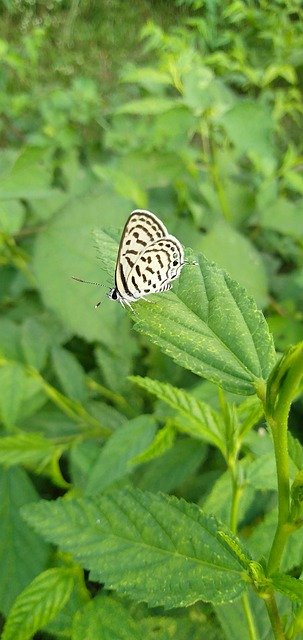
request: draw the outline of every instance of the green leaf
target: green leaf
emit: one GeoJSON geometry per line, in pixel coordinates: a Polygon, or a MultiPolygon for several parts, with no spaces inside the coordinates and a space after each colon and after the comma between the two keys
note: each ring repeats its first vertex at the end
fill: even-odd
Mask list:
{"type": "Polygon", "coordinates": [[[140,632],[140,626],[132,617],[125,607],[119,602],[110,596],[98,595],[94,599],[77,612],[73,620],[72,635],[72,640],[97,640],[131,640],[139,640],[143,637],[140,632]]]}
{"type": "MultiPolygon", "coordinates": [[[[120,306],[107,300],[105,290],[86,284],[73,281],[70,277],[75,276],[85,279],[104,283],[106,275],[100,268],[93,232],[96,227],[106,227],[113,224],[113,210],[115,214],[115,225],[122,226],[131,210],[131,203],[117,196],[110,189],[100,186],[91,187],[89,194],[70,201],[62,209],[59,216],[52,218],[36,239],[33,267],[40,293],[47,307],[52,309],[62,322],[66,329],[90,341],[98,341],[110,346],[114,346],[121,316],[120,306]],[[95,310],[94,306],[100,299],[105,301],[101,309],[95,310]]],[[[110,283],[106,287],[113,286],[114,272],[113,267],[110,272],[110,283]]]]}
{"type": "MultiPolygon", "coordinates": [[[[215,605],[214,608],[216,615],[224,632],[224,636],[225,640],[251,640],[252,636],[248,627],[242,600],[240,599],[232,603],[219,605],[215,605]]],[[[263,601],[252,592],[249,592],[249,598],[251,611],[253,619],[253,624],[257,631],[257,638],[269,640],[267,633],[270,632],[271,627],[267,612],[263,601]]]]}
{"type": "MultiPolygon", "coordinates": [[[[126,490],[103,496],[96,500],[83,499],[67,501],[60,499],[55,502],[42,502],[38,505],[31,505],[22,510],[27,520],[41,534],[67,552],[71,553],[80,564],[91,571],[91,579],[103,581],[108,589],[116,589],[126,596],[141,601],[145,601],[151,606],[163,605],[168,608],[186,606],[200,599],[215,602],[226,602],[237,598],[247,587],[243,565],[238,556],[225,542],[220,534],[222,527],[214,517],[203,514],[197,505],[163,495],[156,495],[135,490],[126,490]]],[[[243,559],[246,553],[242,550],[243,559]]]]}
{"type": "Polygon", "coordinates": [[[247,289],[248,293],[256,300],[258,306],[263,307],[267,301],[268,285],[266,273],[263,261],[261,255],[254,247],[251,241],[221,219],[214,224],[209,232],[203,236],[202,242],[200,243],[201,249],[208,259],[215,261],[220,267],[224,269],[243,286],[247,289]]]}
{"type": "Polygon", "coordinates": [[[260,102],[246,100],[239,101],[227,112],[226,112],[220,120],[239,154],[246,153],[255,153],[260,157],[271,158],[273,153],[272,139],[274,131],[274,125],[271,113],[265,105],[260,102]]]}
{"type": "Polygon", "coordinates": [[[137,464],[133,462],[133,458],[147,448],[154,438],[156,427],[155,421],[151,416],[143,415],[131,420],[120,428],[111,436],[103,447],[100,453],[91,469],[86,488],[86,494],[90,495],[101,492],[112,484],[117,480],[122,478],[128,474],[134,469],[137,464]]]}
{"type": "Polygon", "coordinates": [[[303,237],[303,200],[301,199],[295,202],[286,199],[281,197],[282,198],[277,199],[270,205],[262,209],[259,214],[259,222],[263,227],[275,230],[282,234],[296,238],[299,240],[303,237]]]}
{"type": "Polygon", "coordinates": [[[67,445],[59,444],[54,444],[38,433],[19,433],[12,436],[2,437],[0,440],[0,464],[6,467],[14,466],[20,464],[32,468],[37,474],[49,471],[48,467],[56,464],[58,459],[62,454],[67,445]]]}
{"type": "Polygon", "coordinates": [[[73,353],[60,347],[54,347],[51,353],[54,370],[61,384],[63,391],[68,397],[83,403],[88,400],[88,390],[87,390],[85,373],[83,369],[73,353]]]}
{"type": "Polygon", "coordinates": [[[7,613],[16,597],[37,574],[45,568],[49,553],[49,547],[41,539],[24,521],[20,516],[20,507],[37,499],[37,495],[25,472],[18,468],[3,470],[0,466],[0,518],[1,522],[0,533],[0,609],[3,614],[7,613]]]}
{"type": "Polygon", "coordinates": [[[165,402],[179,413],[186,418],[186,422],[183,431],[194,437],[205,440],[221,449],[224,445],[221,437],[216,414],[207,404],[195,399],[193,395],[181,389],[179,389],[167,383],[163,383],[146,377],[142,379],[139,375],[128,378],[141,388],[154,395],[159,399],[165,402]]]}
{"type": "Polygon", "coordinates": [[[163,97],[151,96],[153,97],[147,97],[129,102],[117,107],[116,112],[118,114],[123,114],[123,113],[139,115],[153,115],[160,114],[176,107],[180,102],[180,100],[176,98],[175,99],[163,97]]]}
{"type": "Polygon", "coordinates": [[[21,344],[25,360],[28,364],[40,370],[45,366],[48,353],[49,343],[49,339],[45,328],[34,318],[27,318],[22,326],[21,333],[21,344]]]}
{"type": "Polygon", "coordinates": [[[141,489],[155,492],[162,491],[166,493],[171,493],[179,487],[195,474],[204,461],[207,455],[207,447],[202,443],[186,438],[188,439],[177,440],[174,445],[160,456],[151,461],[139,470],[136,485],[141,489]]]}
{"type": "Polygon", "coordinates": [[[25,207],[17,199],[16,201],[12,200],[8,201],[2,200],[4,201],[0,201],[0,230],[9,235],[13,235],[19,232],[23,224],[25,219],[26,213],[25,207]]]}
{"type": "Polygon", "coordinates": [[[153,307],[145,302],[136,302],[136,330],[145,334],[180,365],[228,390],[245,395],[255,394],[257,388],[263,395],[265,382],[275,361],[275,354],[272,340],[265,319],[245,290],[224,272],[199,254],[199,266],[185,266],[178,282],[177,298],[162,293],[155,297],[157,303],[153,307]]]}
{"type": "Polygon", "coordinates": [[[292,435],[290,431],[289,430],[287,435],[288,439],[288,443],[289,455],[292,461],[295,465],[298,470],[302,470],[303,468],[303,447],[299,440],[297,439],[292,435]]]}
{"type": "Polygon", "coordinates": [[[170,450],[173,445],[176,435],[176,431],[172,423],[168,421],[163,428],[156,433],[155,437],[147,449],[137,455],[133,458],[133,462],[137,464],[141,464],[147,462],[156,458],[163,455],[166,451],[170,450]]]}
{"type": "Polygon", "coordinates": [[[1,391],[0,398],[0,415],[3,422],[8,429],[11,429],[16,423],[19,416],[26,383],[26,375],[22,367],[15,363],[8,363],[1,367],[0,368],[0,387],[1,391]]]}
{"type": "Polygon", "coordinates": [[[9,168],[6,175],[2,174],[0,182],[0,199],[9,199],[24,198],[30,199],[47,197],[51,196],[52,192],[49,186],[51,179],[51,173],[48,166],[48,160],[47,155],[44,149],[29,147],[23,149],[20,153],[12,167],[9,168]]]}
{"type": "Polygon", "coordinates": [[[277,574],[272,577],[272,582],[275,588],[276,589],[288,597],[292,600],[299,600],[303,604],[303,581],[300,580],[285,574],[277,574]]]}
{"type": "Polygon", "coordinates": [[[2,635],[2,640],[29,640],[40,629],[46,626],[66,604],[70,597],[74,586],[74,577],[70,569],[60,568],[52,568],[42,573],[18,595],[9,613],[2,635]]]}

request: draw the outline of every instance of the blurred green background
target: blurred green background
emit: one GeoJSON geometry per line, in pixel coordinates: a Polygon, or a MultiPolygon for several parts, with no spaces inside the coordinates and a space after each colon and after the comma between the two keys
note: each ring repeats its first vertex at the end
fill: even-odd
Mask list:
{"type": "MultiPolygon", "coordinates": [[[[128,374],[145,375],[188,388],[194,388],[198,396],[212,398],[214,390],[177,366],[144,338],[133,333],[131,317],[119,306],[106,299],[105,290],[71,281],[72,275],[113,286],[114,271],[103,266],[96,245],[97,229],[121,229],[133,208],[147,208],[156,213],[185,246],[201,252],[225,269],[249,291],[265,314],[279,352],[303,338],[303,137],[303,11],[301,1],[181,0],[160,1],[86,0],[6,0],[1,3],[0,40],[0,103],[1,107],[0,208],[1,275],[0,286],[0,405],[2,435],[23,434],[21,462],[32,474],[13,476],[20,503],[31,501],[37,490],[47,498],[64,491],[70,479],[81,487],[82,460],[95,459],[94,430],[99,423],[104,434],[151,407],[151,402],[127,381],[128,374]],[[86,444],[79,457],[71,463],[63,454],[78,439],[86,444]],[[102,298],[102,305],[96,312],[93,307],[102,298]],[[37,432],[47,440],[35,441],[37,432]]],[[[10,577],[10,590],[3,586],[2,613],[7,613],[16,595],[45,565],[43,549],[36,565],[10,577]]],[[[189,497],[207,492],[206,480],[188,481],[201,461],[196,449],[187,446],[188,466],[178,480],[190,482],[189,497]]],[[[216,457],[209,462],[209,472],[216,478],[219,464],[216,457]]],[[[16,539],[24,532],[16,511],[14,523],[16,539]]],[[[294,432],[299,429],[299,418],[293,413],[294,432]]]]}

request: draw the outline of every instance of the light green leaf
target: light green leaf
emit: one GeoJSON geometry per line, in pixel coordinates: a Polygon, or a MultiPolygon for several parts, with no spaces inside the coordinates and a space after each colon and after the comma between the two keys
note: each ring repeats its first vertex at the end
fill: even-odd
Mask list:
{"type": "Polygon", "coordinates": [[[2,640],[29,640],[40,629],[46,626],[66,604],[70,597],[74,586],[74,577],[70,569],[60,568],[52,568],[42,573],[33,580],[17,597],[9,613],[2,635],[2,640]]]}
{"type": "Polygon", "coordinates": [[[265,228],[272,229],[282,234],[293,237],[299,240],[303,237],[303,199],[300,199],[294,202],[282,197],[277,199],[270,205],[262,209],[259,214],[259,223],[265,228]]]}
{"type": "Polygon", "coordinates": [[[106,640],[141,640],[142,636],[140,632],[140,624],[136,623],[128,611],[121,603],[110,596],[99,595],[78,611],[73,620],[72,635],[72,640],[106,640]]]}
{"type": "Polygon", "coordinates": [[[271,158],[273,154],[272,140],[274,129],[273,119],[269,109],[261,102],[246,100],[236,102],[232,108],[222,116],[221,121],[226,130],[228,135],[235,146],[239,154],[255,152],[259,157],[271,158]]]}
{"type": "Polygon", "coordinates": [[[16,423],[19,416],[26,383],[26,375],[22,367],[16,363],[8,363],[0,367],[0,387],[1,391],[0,396],[0,418],[8,429],[11,429],[16,423]]]}
{"type": "Polygon", "coordinates": [[[279,574],[272,576],[272,582],[275,588],[276,589],[288,597],[292,600],[299,600],[303,604],[303,581],[300,580],[285,574],[279,574]]]}
{"type": "Polygon", "coordinates": [[[9,201],[0,201],[0,230],[7,234],[13,235],[17,233],[22,227],[26,214],[25,208],[20,201],[16,200],[11,200],[9,201]]]}
{"type": "MultiPolygon", "coordinates": [[[[55,216],[49,223],[44,231],[40,233],[36,240],[33,266],[39,289],[47,307],[52,309],[67,329],[89,341],[99,341],[110,346],[115,344],[116,334],[119,330],[120,310],[118,305],[106,299],[106,290],[73,281],[72,276],[105,283],[106,275],[100,268],[93,232],[95,228],[111,226],[123,226],[132,208],[131,203],[117,196],[109,189],[99,185],[91,189],[89,194],[68,202],[60,212],[60,216],[55,216]],[[101,309],[95,310],[94,306],[100,299],[104,302],[101,309]]],[[[110,271],[110,283],[105,285],[107,289],[113,286],[114,270],[110,271]]]]}
{"type": "Polygon", "coordinates": [[[163,383],[146,377],[142,379],[139,375],[128,378],[142,389],[154,395],[159,399],[165,402],[179,413],[186,418],[186,422],[182,430],[192,436],[206,441],[220,448],[224,446],[218,426],[218,422],[216,414],[207,404],[196,399],[189,393],[181,389],[179,389],[167,383],[163,383]]]}
{"type": "Polygon", "coordinates": [[[91,579],[103,581],[108,589],[116,589],[128,597],[147,602],[151,606],[163,605],[168,608],[186,606],[200,599],[215,602],[226,602],[237,598],[248,587],[243,562],[248,562],[243,548],[241,563],[238,555],[225,542],[220,534],[223,528],[214,517],[203,514],[197,505],[163,495],[156,495],[135,490],[125,490],[102,496],[98,499],[60,500],[50,503],[45,501],[37,505],[31,505],[23,509],[23,514],[31,525],[50,541],[59,545],[61,549],[71,553],[80,564],[91,571],[91,579]]]}
{"type": "Polygon", "coordinates": [[[180,99],[176,98],[170,98],[153,96],[151,97],[147,97],[129,102],[117,107],[116,112],[118,114],[122,114],[124,113],[138,115],[153,115],[160,114],[169,110],[176,107],[181,101],[180,99]]]}
{"type": "Polygon", "coordinates": [[[86,494],[91,495],[96,493],[100,493],[114,482],[130,473],[136,466],[132,459],[147,448],[154,438],[156,427],[155,420],[150,416],[146,415],[135,418],[119,428],[108,440],[104,446],[91,469],[86,488],[86,494]]]}
{"type": "Polygon", "coordinates": [[[208,259],[215,261],[219,266],[227,271],[230,275],[233,278],[246,288],[248,292],[256,301],[259,307],[264,306],[267,300],[268,286],[265,268],[260,254],[254,247],[250,241],[240,233],[222,220],[218,220],[212,227],[208,233],[204,235],[200,245],[201,249],[208,259]]]}
{"type": "Polygon", "coordinates": [[[74,355],[74,354],[67,350],[60,347],[54,347],[51,353],[54,370],[61,384],[63,392],[69,397],[80,402],[85,402],[88,398],[88,392],[86,382],[85,373],[80,364],[74,355]]]}
{"type": "Polygon", "coordinates": [[[0,318],[0,355],[5,357],[11,360],[22,360],[22,353],[20,345],[20,328],[18,324],[5,316],[0,318]]]}
{"type": "Polygon", "coordinates": [[[303,447],[300,441],[293,436],[289,430],[288,432],[288,441],[289,455],[292,461],[295,465],[298,470],[302,470],[303,468],[303,447]]]}
{"type": "Polygon", "coordinates": [[[137,455],[133,458],[133,462],[137,464],[141,464],[147,462],[156,458],[163,455],[167,450],[170,450],[174,442],[176,434],[176,430],[170,421],[168,421],[165,426],[156,433],[155,437],[147,449],[137,455]]]}
{"type": "Polygon", "coordinates": [[[37,574],[44,569],[48,559],[49,547],[20,517],[20,507],[37,499],[37,495],[33,486],[23,470],[16,468],[4,471],[0,466],[0,519],[1,523],[0,532],[0,609],[3,614],[7,613],[16,597],[37,574]]]}
{"type": "Polygon", "coordinates": [[[12,436],[2,437],[0,440],[0,464],[6,467],[14,466],[20,464],[25,466],[34,467],[34,471],[38,474],[46,471],[48,467],[51,463],[56,464],[56,462],[63,452],[67,445],[54,444],[38,433],[27,433],[26,432],[16,434],[12,436]]]}
{"type": "Polygon", "coordinates": [[[1,174],[0,185],[0,199],[14,199],[19,198],[30,199],[47,197],[51,196],[52,192],[49,186],[51,181],[51,172],[48,165],[48,159],[44,149],[29,147],[23,149],[20,153],[12,167],[10,167],[6,174],[1,174]]]}
{"type": "Polygon", "coordinates": [[[204,256],[199,253],[199,266],[185,266],[178,283],[177,298],[166,294],[160,294],[154,297],[157,303],[153,307],[145,302],[136,302],[136,319],[135,328],[140,332],[145,334],[180,365],[234,393],[246,395],[254,394],[257,388],[263,395],[266,380],[275,362],[275,354],[272,340],[264,317],[243,288],[215,265],[208,262],[204,256]]]}

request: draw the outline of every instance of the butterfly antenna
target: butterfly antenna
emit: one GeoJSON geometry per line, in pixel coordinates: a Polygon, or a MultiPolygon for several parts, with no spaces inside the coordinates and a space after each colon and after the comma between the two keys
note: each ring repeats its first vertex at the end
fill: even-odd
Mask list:
{"type": "Polygon", "coordinates": [[[72,279],[73,279],[79,282],[83,283],[90,284],[103,287],[106,285],[96,282],[95,282],[84,280],[80,278],[73,276],[72,275],[72,279]]]}

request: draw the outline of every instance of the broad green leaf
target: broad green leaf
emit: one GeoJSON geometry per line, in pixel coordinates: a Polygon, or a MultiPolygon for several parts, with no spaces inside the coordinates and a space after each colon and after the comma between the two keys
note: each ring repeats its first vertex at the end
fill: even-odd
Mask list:
{"type": "Polygon", "coordinates": [[[242,559],[224,540],[220,532],[223,528],[214,517],[203,514],[197,505],[163,495],[156,495],[135,490],[125,490],[102,496],[98,499],[60,500],[53,502],[42,502],[38,505],[30,505],[22,511],[29,523],[51,542],[58,544],[60,549],[71,553],[80,564],[91,571],[91,579],[103,581],[108,589],[116,589],[128,597],[141,601],[145,601],[151,606],[163,605],[168,608],[186,606],[200,599],[219,603],[237,598],[247,587],[245,568],[247,561],[245,550],[241,551],[242,559]]]}
{"type": "Polygon", "coordinates": [[[290,431],[288,431],[288,443],[289,455],[292,461],[295,465],[298,470],[302,470],[303,468],[303,447],[300,441],[292,435],[290,431]]]}
{"type": "MultiPolygon", "coordinates": [[[[110,346],[114,346],[119,325],[121,311],[118,304],[114,304],[106,298],[106,290],[94,286],[73,281],[70,277],[75,276],[85,279],[105,283],[106,275],[100,268],[93,231],[97,228],[115,225],[119,227],[123,226],[132,208],[131,203],[117,196],[109,189],[102,186],[90,187],[90,194],[68,202],[58,215],[54,217],[36,239],[33,267],[41,295],[47,307],[52,309],[67,329],[89,341],[98,341],[110,346]],[[104,301],[101,309],[95,310],[94,305],[100,300],[104,301]]],[[[113,286],[114,276],[113,268],[106,288],[113,286]]],[[[128,331],[124,337],[127,341],[128,331]]]]}
{"type": "Polygon", "coordinates": [[[223,116],[220,121],[225,128],[238,153],[255,153],[260,157],[271,158],[273,154],[272,138],[274,131],[274,125],[272,116],[268,108],[260,102],[248,100],[239,101],[227,112],[223,116]]]}
{"type": "Polygon", "coordinates": [[[263,307],[267,300],[268,286],[265,268],[260,254],[254,247],[250,240],[244,236],[221,219],[220,218],[212,227],[208,233],[204,235],[200,244],[201,249],[208,259],[212,260],[229,273],[232,278],[239,282],[257,302],[258,306],[263,307]]]}
{"type": "Polygon", "coordinates": [[[7,613],[16,597],[29,583],[37,574],[45,568],[49,553],[49,547],[23,520],[20,515],[20,507],[37,499],[37,495],[33,486],[25,472],[18,468],[3,470],[0,466],[0,518],[1,522],[0,533],[0,609],[3,614],[7,613]]]}
{"type": "Polygon", "coordinates": [[[181,389],[179,389],[167,383],[160,382],[146,377],[133,376],[129,379],[141,388],[154,395],[159,399],[165,402],[179,413],[187,419],[185,425],[182,430],[192,436],[206,441],[222,449],[223,444],[216,414],[207,404],[195,399],[193,395],[181,389]]]}
{"type": "Polygon", "coordinates": [[[52,568],[42,573],[33,580],[17,597],[9,613],[2,635],[2,640],[30,640],[35,633],[53,619],[59,611],[63,608],[70,597],[74,584],[74,577],[70,569],[60,568],[52,568]]]}
{"type": "Polygon", "coordinates": [[[27,318],[23,324],[21,330],[21,344],[25,360],[28,364],[40,370],[45,366],[48,353],[49,344],[49,339],[45,329],[41,323],[33,318],[27,318]]]}
{"type": "Polygon", "coordinates": [[[158,430],[151,444],[141,453],[140,453],[133,458],[133,462],[137,464],[141,464],[147,462],[156,458],[163,455],[166,451],[170,450],[173,445],[176,435],[176,431],[171,421],[168,421],[162,429],[158,430]]]}
{"type": "Polygon", "coordinates": [[[9,200],[11,201],[0,200],[0,231],[10,235],[13,235],[19,232],[22,227],[26,214],[25,208],[22,203],[17,200],[9,200]]]}
{"type": "Polygon", "coordinates": [[[128,397],[132,391],[131,387],[126,379],[134,369],[134,359],[138,352],[138,346],[134,335],[130,334],[129,329],[129,322],[127,316],[125,315],[120,318],[119,329],[116,333],[116,338],[115,343],[111,346],[104,345],[97,347],[95,351],[96,359],[103,376],[104,381],[108,387],[114,391],[121,393],[128,397]]]}
{"type": "Polygon", "coordinates": [[[160,114],[176,107],[180,103],[180,99],[174,98],[168,98],[159,96],[155,96],[149,97],[149,96],[144,98],[123,104],[116,109],[116,114],[122,114],[149,115],[153,115],[160,114]]]}
{"type": "MultiPolygon", "coordinates": [[[[253,557],[257,560],[268,557],[272,543],[273,535],[277,525],[278,517],[277,510],[273,510],[267,513],[266,512],[264,519],[255,526],[251,534],[247,540],[247,545],[253,557]]],[[[287,572],[292,570],[302,564],[303,550],[303,541],[302,530],[300,527],[290,535],[287,541],[282,559],[281,570],[287,572]]]]}
{"type": "Polygon", "coordinates": [[[43,149],[29,147],[23,149],[20,153],[12,167],[9,168],[6,174],[1,174],[0,187],[0,198],[5,199],[28,198],[33,199],[37,198],[50,197],[52,192],[49,186],[51,181],[51,172],[49,168],[48,155],[43,149]]]}
{"type": "Polygon", "coordinates": [[[202,443],[186,438],[188,439],[177,440],[174,445],[160,456],[152,460],[139,470],[136,485],[141,489],[156,492],[161,491],[167,493],[173,492],[189,479],[192,478],[204,461],[207,455],[207,447],[202,443]]]}
{"type": "Polygon", "coordinates": [[[276,589],[288,597],[292,600],[299,600],[303,605],[303,581],[301,580],[285,574],[279,574],[272,576],[272,582],[275,588],[276,589]]]}
{"type": "MultiPolygon", "coordinates": [[[[232,497],[232,478],[229,471],[225,471],[210,487],[210,491],[202,505],[204,510],[208,513],[212,513],[219,519],[224,522],[229,522],[231,517],[232,497]]],[[[253,487],[247,486],[243,483],[239,508],[239,517],[242,521],[251,507],[255,496],[255,491],[253,487]]],[[[240,464],[239,473],[243,474],[248,465],[247,460],[243,459],[240,464]]]]}
{"type": "Polygon", "coordinates": [[[51,352],[54,370],[61,384],[63,391],[68,397],[81,402],[85,402],[88,398],[88,392],[85,377],[85,372],[76,358],[73,353],[60,347],[54,347],[51,352]]]}
{"type": "Polygon", "coordinates": [[[72,640],[106,640],[141,640],[140,625],[132,617],[125,607],[120,602],[116,601],[110,596],[99,595],[77,612],[73,621],[72,636],[72,640]]]}
{"type": "Polygon", "coordinates": [[[259,221],[261,225],[266,228],[273,229],[284,235],[291,236],[300,240],[303,236],[303,199],[293,202],[285,198],[280,198],[275,200],[272,204],[262,209],[259,214],[259,221]]]}
{"type": "Polygon", "coordinates": [[[153,307],[145,302],[136,302],[136,319],[135,328],[140,332],[145,334],[180,365],[187,368],[230,391],[247,395],[254,394],[257,389],[264,395],[265,382],[275,362],[275,354],[272,339],[269,333],[265,319],[245,290],[224,272],[199,254],[199,266],[190,266],[184,267],[179,281],[176,298],[166,294],[160,294],[154,297],[157,303],[153,307]]]}
{"type": "Polygon", "coordinates": [[[26,382],[26,375],[23,368],[18,363],[8,363],[3,366],[0,366],[0,387],[1,391],[0,396],[0,417],[7,429],[11,429],[15,424],[20,414],[20,410],[24,393],[24,389],[26,382]]]}
{"type": "Polygon", "coordinates": [[[59,460],[67,445],[53,443],[38,433],[19,433],[12,436],[2,437],[0,440],[0,464],[7,468],[13,466],[20,464],[37,474],[42,474],[50,476],[53,482],[59,486],[65,488],[68,486],[62,475],[59,464],[59,460]]]}
{"type": "MultiPolygon", "coordinates": [[[[247,620],[244,609],[242,599],[236,601],[231,603],[214,606],[215,612],[224,632],[224,636],[225,640],[251,640],[252,637],[247,624],[247,620]]],[[[248,596],[252,617],[252,623],[256,631],[256,637],[263,640],[268,639],[267,634],[271,629],[267,611],[263,601],[254,593],[250,591],[248,596]]]]}
{"type": "Polygon", "coordinates": [[[12,360],[22,360],[22,353],[20,345],[20,331],[19,327],[17,323],[8,318],[4,316],[0,318],[0,355],[12,360]]]}
{"type": "Polygon", "coordinates": [[[132,459],[147,448],[154,438],[156,427],[155,420],[150,416],[144,415],[135,418],[119,428],[108,440],[102,449],[91,469],[86,488],[86,494],[89,495],[100,493],[116,481],[124,477],[134,469],[136,465],[132,459]]]}

